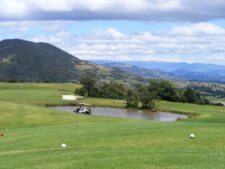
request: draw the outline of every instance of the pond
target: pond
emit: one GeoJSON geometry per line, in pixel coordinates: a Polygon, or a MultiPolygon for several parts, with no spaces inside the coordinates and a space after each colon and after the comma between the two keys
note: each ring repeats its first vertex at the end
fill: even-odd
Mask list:
{"type": "MultiPolygon", "coordinates": [[[[172,113],[168,112],[155,112],[131,109],[114,108],[104,107],[92,107],[91,110],[91,115],[98,116],[106,116],[117,117],[126,118],[139,119],[143,119],[157,121],[170,122],[175,121],[179,119],[187,119],[188,117],[188,115],[172,113]]],[[[58,106],[56,107],[50,107],[50,109],[58,110],[67,112],[71,112],[74,113],[74,110],[77,108],[73,106],[58,106]]]]}

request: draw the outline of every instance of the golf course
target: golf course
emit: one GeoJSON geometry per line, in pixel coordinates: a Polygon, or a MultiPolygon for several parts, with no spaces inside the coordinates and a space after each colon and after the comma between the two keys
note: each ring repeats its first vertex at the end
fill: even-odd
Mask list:
{"type": "Polygon", "coordinates": [[[157,109],[161,111],[188,114],[191,118],[174,122],[159,122],[147,120],[121,118],[97,116],[82,115],[48,109],[48,106],[78,105],[81,102],[87,103],[93,106],[122,108],[126,106],[126,101],[120,100],[93,98],[85,98],[74,101],[70,101],[62,100],[62,95],[73,95],[76,88],[82,87],[78,84],[70,83],[0,83],[0,169],[91,169],[96,168],[101,169],[225,169],[225,107],[160,101],[157,105],[157,109]],[[194,133],[196,138],[192,139],[189,136],[194,133]],[[61,147],[63,143],[67,147],[61,147]]]}

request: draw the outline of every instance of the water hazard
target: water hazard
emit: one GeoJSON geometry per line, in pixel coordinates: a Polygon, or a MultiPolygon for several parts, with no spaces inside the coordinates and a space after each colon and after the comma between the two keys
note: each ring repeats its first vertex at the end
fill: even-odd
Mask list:
{"type": "MultiPolygon", "coordinates": [[[[179,119],[185,119],[189,117],[186,115],[173,113],[167,112],[155,112],[139,110],[131,109],[112,108],[104,107],[92,107],[91,110],[91,115],[98,116],[107,116],[124,118],[141,119],[151,120],[156,121],[169,121],[167,122],[175,121],[179,119]]],[[[56,107],[50,107],[51,109],[69,112],[73,112],[74,114],[74,110],[77,108],[73,106],[58,106],[56,107]]]]}

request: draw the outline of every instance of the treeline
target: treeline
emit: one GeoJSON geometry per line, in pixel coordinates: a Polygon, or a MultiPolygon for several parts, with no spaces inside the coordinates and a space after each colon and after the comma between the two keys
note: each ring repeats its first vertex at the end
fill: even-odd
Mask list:
{"type": "Polygon", "coordinates": [[[224,98],[225,96],[225,86],[214,84],[190,84],[189,87],[190,87],[205,94],[206,95],[211,96],[224,98]]]}
{"type": "Polygon", "coordinates": [[[200,97],[200,93],[189,87],[180,89],[175,86],[174,84],[169,81],[165,80],[152,80],[146,85],[140,85],[133,87],[126,86],[123,84],[114,82],[108,83],[97,84],[96,82],[97,80],[92,76],[85,76],[81,78],[80,83],[84,86],[81,88],[76,90],[76,93],[83,96],[103,98],[118,99],[127,100],[127,107],[138,107],[140,102],[142,108],[146,108],[153,109],[155,106],[155,100],[163,100],[175,102],[191,103],[198,104],[210,104],[209,100],[201,96],[200,97]]]}

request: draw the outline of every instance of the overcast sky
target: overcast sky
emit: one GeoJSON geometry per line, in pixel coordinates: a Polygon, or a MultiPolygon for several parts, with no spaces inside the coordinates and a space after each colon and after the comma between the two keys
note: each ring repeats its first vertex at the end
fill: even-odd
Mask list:
{"type": "Polygon", "coordinates": [[[87,0],[0,0],[0,40],[16,38],[20,38],[37,42],[46,42],[51,43],[69,52],[80,59],[128,60],[151,60],[181,62],[193,62],[225,64],[225,0],[219,0],[207,1],[203,0],[93,0],[95,1],[87,0]]]}

